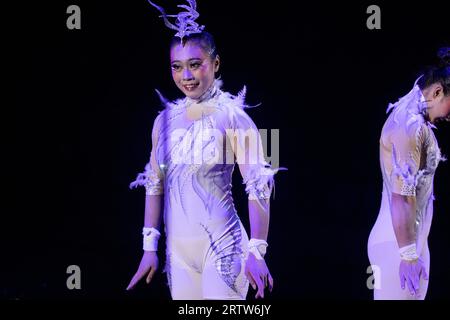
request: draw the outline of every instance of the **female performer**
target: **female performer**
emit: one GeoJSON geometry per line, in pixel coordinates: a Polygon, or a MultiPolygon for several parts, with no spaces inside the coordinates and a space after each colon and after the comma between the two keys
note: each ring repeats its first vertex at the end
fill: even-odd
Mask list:
{"type": "Polygon", "coordinates": [[[158,267],[157,242],[160,235],[160,216],[163,209],[166,240],[166,271],[172,299],[246,299],[249,282],[257,292],[255,298],[264,297],[265,288],[272,290],[273,280],[264,258],[266,250],[269,221],[269,200],[274,184],[273,176],[279,169],[274,169],[265,161],[259,133],[254,123],[244,110],[245,87],[236,97],[221,90],[221,81],[214,78],[221,62],[212,36],[194,21],[198,16],[195,0],[188,0],[188,5],[180,5],[185,11],[178,13],[175,25],[169,22],[163,9],[150,2],[161,12],[167,26],[177,31],[171,43],[170,57],[173,81],[186,97],[170,103],[161,96],[165,108],[155,119],[152,131],[152,149],[149,162],[145,169],[129,187],[146,186],[145,220],[143,229],[144,241],[144,253],[138,269],[127,289],[133,288],[139,280],[145,277],[148,284],[158,267]],[[247,191],[251,237],[250,241],[235,209],[231,190],[232,174],[237,161],[247,191]],[[250,141],[247,148],[246,137],[250,141]]]}

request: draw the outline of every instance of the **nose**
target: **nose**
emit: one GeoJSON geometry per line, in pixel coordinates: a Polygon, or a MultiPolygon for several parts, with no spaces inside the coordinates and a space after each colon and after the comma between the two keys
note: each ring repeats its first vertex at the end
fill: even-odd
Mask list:
{"type": "Polygon", "coordinates": [[[185,81],[192,80],[194,78],[190,70],[188,69],[190,68],[185,68],[183,72],[183,80],[185,81]]]}

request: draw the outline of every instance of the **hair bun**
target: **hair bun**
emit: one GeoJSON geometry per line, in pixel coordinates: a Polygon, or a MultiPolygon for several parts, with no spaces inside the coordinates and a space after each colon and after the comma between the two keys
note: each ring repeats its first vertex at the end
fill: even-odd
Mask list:
{"type": "Polygon", "coordinates": [[[444,66],[450,66],[450,47],[443,47],[438,50],[437,55],[440,60],[441,64],[444,66]]]}

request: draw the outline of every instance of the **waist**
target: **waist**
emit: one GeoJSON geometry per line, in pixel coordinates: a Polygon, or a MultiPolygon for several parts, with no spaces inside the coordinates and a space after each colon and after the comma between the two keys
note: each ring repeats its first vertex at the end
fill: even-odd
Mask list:
{"type": "Polygon", "coordinates": [[[167,237],[199,237],[203,236],[216,237],[222,233],[233,228],[238,228],[239,226],[240,220],[233,206],[232,210],[222,210],[219,212],[210,212],[206,211],[198,212],[194,215],[188,216],[178,212],[166,212],[165,216],[165,220],[167,235],[167,237]]]}

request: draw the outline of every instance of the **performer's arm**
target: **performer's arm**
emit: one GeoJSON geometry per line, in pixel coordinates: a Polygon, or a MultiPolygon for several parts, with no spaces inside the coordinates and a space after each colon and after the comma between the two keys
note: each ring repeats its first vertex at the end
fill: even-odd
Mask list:
{"type": "Polygon", "coordinates": [[[391,218],[394,231],[397,240],[401,262],[399,268],[400,284],[403,290],[407,286],[411,294],[418,296],[420,292],[420,277],[428,279],[427,271],[418,251],[416,245],[416,222],[417,218],[416,203],[416,187],[422,173],[420,170],[422,151],[425,139],[426,130],[423,126],[406,129],[400,127],[393,131],[390,140],[391,144],[389,161],[385,158],[385,165],[389,172],[392,184],[392,194],[390,204],[391,218]]]}
{"type": "Polygon", "coordinates": [[[420,174],[420,167],[424,131],[421,126],[415,128],[411,126],[410,130],[399,127],[391,131],[388,145],[389,155],[383,158],[387,169],[391,179],[392,189],[392,194],[390,204],[392,224],[399,248],[414,244],[416,240],[416,187],[420,174]]]}
{"type": "Polygon", "coordinates": [[[273,284],[273,280],[264,257],[266,251],[270,216],[270,197],[272,189],[274,172],[265,161],[261,139],[258,131],[252,120],[246,114],[242,114],[238,119],[234,128],[239,130],[233,136],[229,137],[232,142],[231,145],[237,160],[242,177],[246,186],[246,191],[248,195],[248,203],[250,227],[250,241],[248,245],[248,256],[245,265],[245,273],[253,289],[257,290],[255,298],[264,298],[264,292],[266,287],[272,290],[273,284]],[[247,147],[245,141],[248,134],[250,140],[247,147]]]}
{"type": "Polygon", "coordinates": [[[393,193],[391,201],[391,212],[392,222],[397,241],[400,248],[413,244],[416,240],[415,224],[416,218],[416,196],[409,196],[393,193]]]}
{"type": "Polygon", "coordinates": [[[249,218],[250,224],[251,238],[260,239],[267,241],[269,225],[270,217],[270,199],[263,199],[262,201],[252,200],[248,200],[249,218]]]}
{"type": "Polygon", "coordinates": [[[161,114],[155,120],[152,132],[152,149],[149,163],[146,165],[145,172],[139,175],[137,179],[132,185],[134,186],[141,185],[145,186],[146,191],[143,235],[143,246],[144,252],[139,266],[137,271],[128,285],[127,290],[133,289],[138,282],[145,277],[148,284],[158,268],[159,261],[157,255],[158,241],[160,234],[159,230],[160,228],[162,205],[162,201],[164,196],[163,175],[157,164],[155,153],[159,135],[159,129],[161,114]]]}
{"type": "Polygon", "coordinates": [[[163,195],[145,195],[145,208],[144,223],[144,227],[160,229],[162,204],[163,195]]]}

